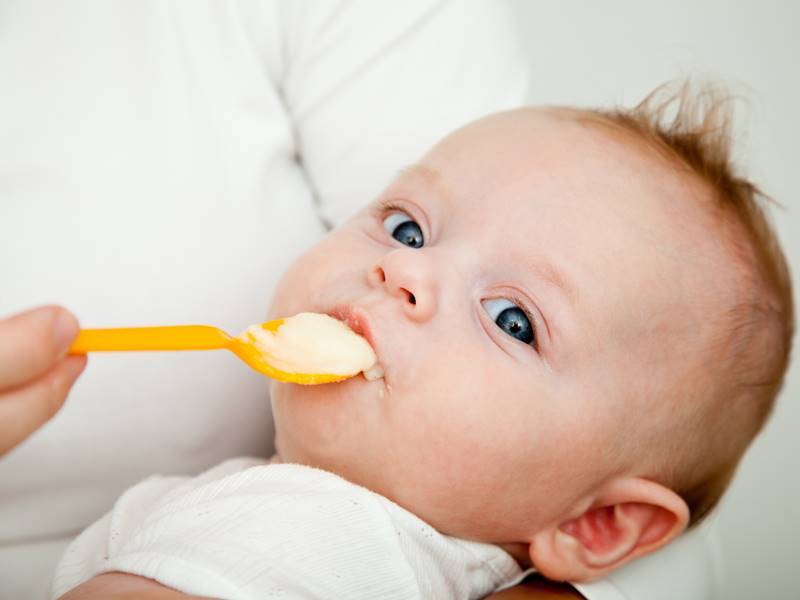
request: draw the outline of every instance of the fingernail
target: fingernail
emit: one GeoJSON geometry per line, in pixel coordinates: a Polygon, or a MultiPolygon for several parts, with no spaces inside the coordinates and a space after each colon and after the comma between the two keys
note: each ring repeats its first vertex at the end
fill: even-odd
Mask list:
{"type": "Polygon", "coordinates": [[[77,335],[78,331],[78,326],[74,317],[69,313],[62,309],[58,309],[58,313],[55,319],[54,326],[54,339],[56,344],[59,349],[67,349],[77,335]]]}

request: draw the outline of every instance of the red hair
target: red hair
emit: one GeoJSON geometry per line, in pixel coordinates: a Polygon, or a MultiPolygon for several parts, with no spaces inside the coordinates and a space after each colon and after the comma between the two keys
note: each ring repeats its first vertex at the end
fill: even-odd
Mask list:
{"type": "Polygon", "coordinates": [[[654,478],[683,496],[691,511],[690,527],[698,524],[715,507],[729,483],[744,452],[766,422],[782,385],[789,361],[794,325],[792,290],[788,266],[765,207],[774,201],[738,172],[732,160],[732,98],[708,85],[696,92],[689,81],[677,86],[668,84],[656,89],[633,109],[575,111],[577,120],[639,143],[710,190],[713,201],[708,210],[719,226],[717,233],[736,267],[737,292],[715,319],[720,325],[712,359],[704,367],[712,384],[695,386],[686,415],[679,420],[685,435],[671,436],[670,446],[654,478]]]}

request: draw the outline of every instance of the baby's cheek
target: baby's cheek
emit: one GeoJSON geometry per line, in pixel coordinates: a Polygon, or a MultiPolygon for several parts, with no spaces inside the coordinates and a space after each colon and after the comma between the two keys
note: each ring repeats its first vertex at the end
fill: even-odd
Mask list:
{"type": "Polygon", "coordinates": [[[374,248],[360,239],[346,232],[338,234],[334,233],[314,247],[311,251],[302,257],[294,270],[303,278],[312,278],[320,285],[328,285],[348,280],[354,275],[365,273],[368,268],[379,259],[374,248]]]}
{"type": "Polygon", "coordinates": [[[298,442],[315,446],[321,450],[336,445],[342,436],[346,436],[352,420],[351,409],[340,393],[342,384],[332,384],[313,386],[290,384],[278,384],[272,388],[276,425],[280,430],[286,430],[287,435],[296,438],[298,442]]]}
{"type": "MultiPolygon", "coordinates": [[[[404,431],[402,437],[407,447],[415,456],[415,461],[421,468],[445,474],[452,471],[466,461],[472,463],[487,445],[487,439],[492,433],[488,426],[491,415],[486,413],[473,391],[455,381],[440,385],[412,387],[405,395],[408,399],[401,406],[398,402],[395,406],[399,416],[389,421],[401,426],[404,431]]],[[[392,410],[392,398],[390,394],[387,410],[392,410]]]]}
{"type": "Polygon", "coordinates": [[[310,301],[328,286],[338,269],[336,260],[318,245],[294,261],[280,279],[273,297],[272,308],[270,312],[270,318],[286,317],[301,311],[320,310],[328,307],[310,305],[310,301]]]}

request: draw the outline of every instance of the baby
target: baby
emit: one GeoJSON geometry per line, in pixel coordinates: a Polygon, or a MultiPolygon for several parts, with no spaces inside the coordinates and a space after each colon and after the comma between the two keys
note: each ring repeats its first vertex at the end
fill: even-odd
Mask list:
{"type": "Polygon", "coordinates": [[[77,538],[62,560],[53,585],[55,598],[104,571],[127,571],[187,593],[233,598],[478,598],[519,581],[532,568],[552,579],[587,582],[660,548],[703,519],[719,500],[746,448],[765,422],[786,370],[793,327],[791,292],[786,263],[758,203],[758,189],[732,172],[728,156],[727,117],[715,100],[705,107],[684,88],[662,102],[657,92],[633,110],[521,109],[488,116],[449,135],[395,180],[376,200],[296,261],[279,282],[269,314],[272,319],[307,311],[335,315],[369,340],[385,373],[384,379],[313,386],[272,383],[278,465],[254,460],[231,461],[196,478],[154,478],[127,491],[108,515],[77,538]],[[664,124],[668,109],[677,115],[664,124]]]}

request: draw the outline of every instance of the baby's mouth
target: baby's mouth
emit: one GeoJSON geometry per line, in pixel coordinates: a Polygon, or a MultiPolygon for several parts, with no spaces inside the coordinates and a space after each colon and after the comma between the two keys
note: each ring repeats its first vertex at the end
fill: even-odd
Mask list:
{"type": "Polygon", "coordinates": [[[369,317],[366,312],[359,308],[347,305],[340,305],[327,312],[328,315],[344,323],[355,333],[365,338],[368,343],[372,348],[376,355],[376,362],[369,368],[362,372],[364,376],[368,381],[374,381],[383,378],[385,374],[384,368],[381,363],[378,354],[369,317]]]}

